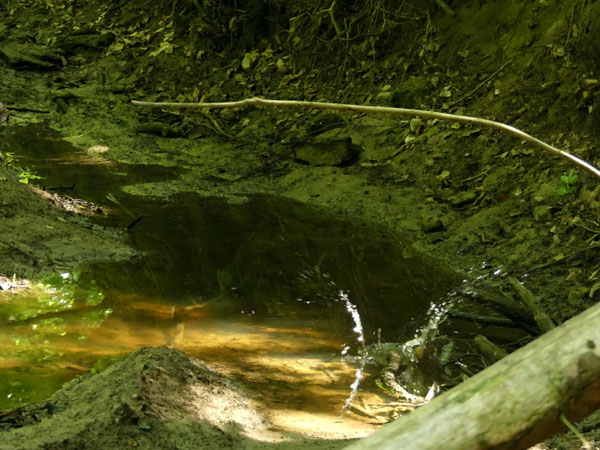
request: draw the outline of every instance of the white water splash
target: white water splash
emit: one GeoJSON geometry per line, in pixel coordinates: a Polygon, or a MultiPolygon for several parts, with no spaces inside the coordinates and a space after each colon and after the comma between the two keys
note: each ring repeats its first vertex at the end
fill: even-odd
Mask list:
{"type": "Polygon", "coordinates": [[[439,325],[445,320],[447,312],[450,306],[450,302],[442,302],[440,303],[431,303],[429,308],[426,314],[429,318],[428,322],[417,330],[413,338],[402,345],[403,354],[410,358],[412,362],[416,362],[418,358],[414,350],[420,347],[423,348],[432,342],[438,333],[439,325]]]}
{"type": "MultiPolygon", "coordinates": [[[[347,293],[339,291],[338,295],[339,299],[345,304],[347,310],[353,319],[354,325],[353,331],[358,335],[357,340],[359,347],[358,351],[360,364],[355,373],[355,381],[350,385],[351,391],[344,404],[343,409],[350,409],[352,403],[358,393],[359,386],[364,377],[363,375],[365,366],[367,361],[367,350],[365,342],[365,338],[361,319],[356,305],[351,302],[347,293]]],[[[342,354],[347,354],[349,347],[346,346],[342,352],[342,354]]]]}
{"type": "Polygon", "coordinates": [[[353,330],[358,336],[357,341],[363,350],[365,347],[365,341],[362,324],[360,316],[358,312],[357,306],[350,302],[348,294],[340,290],[338,294],[340,300],[344,302],[347,310],[351,316],[354,322],[355,326],[353,330]]]}
{"type": "Polygon", "coordinates": [[[350,409],[353,402],[358,392],[359,385],[363,378],[364,367],[364,363],[362,363],[362,366],[356,369],[355,377],[355,381],[350,385],[351,389],[351,392],[344,404],[343,409],[350,409]]]}

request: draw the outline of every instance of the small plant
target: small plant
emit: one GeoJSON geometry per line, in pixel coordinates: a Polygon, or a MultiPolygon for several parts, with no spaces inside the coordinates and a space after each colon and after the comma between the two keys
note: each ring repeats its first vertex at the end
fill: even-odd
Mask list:
{"type": "Polygon", "coordinates": [[[573,194],[576,193],[577,189],[576,185],[578,181],[578,177],[572,169],[568,175],[564,175],[560,177],[560,184],[553,189],[557,195],[561,196],[569,194],[573,194]]]}
{"type": "Polygon", "coordinates": [[[0,163],[4,164],[8,166],[12,166],[14,162],[14,153],[10,152],[0,152],[0,163]]]}
{"type": "Polygon", "coordinates": [[[42,179],[43,178],[35,174],[29,169],[22,169],[20,173],[19,174],[19,182],[23,183],[24,184],[29,184],[30,180],[42,179]]]}
{"type": "MultiPolygon", "coordinates": [[[[29,169],[25,168],[21,170],[18,176],[21,183],[25,184],[29,184],[30,180],[42,179],[43,177],[38,176],[29,169]]],[[[0,163],[8,167],[15,168],[15,160],[14,153],[10,152],[0,152],[0,163]]]]}

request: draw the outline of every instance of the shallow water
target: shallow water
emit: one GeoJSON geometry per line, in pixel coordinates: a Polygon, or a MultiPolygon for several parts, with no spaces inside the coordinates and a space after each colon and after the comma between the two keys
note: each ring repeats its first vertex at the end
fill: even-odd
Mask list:
{"type": "MultiPolygon", "coordinates": [[[[14,152],[17,163],[44,177],[35,183],[60,193],[110,207],[112,214],[94,217],[95,222],[124,228],[139,219],[130,230],[130,242],[146,256],[131,262],[95,264],[59,273],[30,292],[0,304],[0,320],[3,324],[0,342],[0,410],[45,398],[69,378],[90,369],[101,356],[106,360],[145,345],[170,345],[206,361],[210,366],[243,383],[270,409],[274,423],[291,430],[301,422],[311,423],[316,415],[330,414],[329,426],[334,428],[355,377],[355,366],[341,355],[348,346],[350,355],[358,353],[356,325],[339,295],[346,292],[361,318],[367,343],[410,339],[424,322],[431,302],[439,301],[458,279],[450,271],[415,251],[397,237],[373,228],[339,220],[319,210],[289,199],[250,195],[245,203],[231,204],[222,199],[186,194],[161,201],[126,194],[120,189],[123,185],[177,177],[176,168],[118,165],[80,152],[47,130],[32,127],[16,132],[3,143],[14,152]]],[[[355,402],[383,402],[381,394],[366,380],[355,402]]]]}

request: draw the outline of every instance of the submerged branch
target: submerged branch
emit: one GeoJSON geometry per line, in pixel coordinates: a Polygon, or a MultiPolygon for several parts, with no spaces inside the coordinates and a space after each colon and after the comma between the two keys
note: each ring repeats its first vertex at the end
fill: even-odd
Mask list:
{"type": "Polygon", "coordinates": [[[322,102],[265,99],[256,97],[239,101],[229,102],[199,103],[155,102],[149,102],[133,100],[132,105],[161,108],[199,109],[221,108],[242,108],[250,106],[264,106],[290,108],[300,108],[347,112],[384,114],[398,116],[420,117],[426,119],[435,119],[468,124],[473,124],[505,132],[557,156],[567,159],[600,179],[600,170],[589,163],[567,152],[550,145],[514,127],[503,123],[482,118],[423,110],[377,106],[366,106],[351,104],[342,104],[322,102]]]}

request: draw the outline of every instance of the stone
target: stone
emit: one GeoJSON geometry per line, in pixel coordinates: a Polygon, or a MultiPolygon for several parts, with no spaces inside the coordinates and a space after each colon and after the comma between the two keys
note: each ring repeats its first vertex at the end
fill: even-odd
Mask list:
{"type": "Polygon", "coordinates": [[[8,63],[11,68],[18,70],[35,70],[40,71],[55,70],[61,68],[63,64],[63,60],[60,52],[55,49],[36,44],[22,44],[11,42],[0,46],[0,54],[8,63]]]}
{"type": "Polygon", "coordinates": [[[294,151],[296,161],[313,166],[344,166],[349,165],[356,161],[360,152],[360,147],[353,144],[351,138],[341,139],[325,141],[316,141],[304,143],[295,146],[294,151]]]}
{"type": "Polygon", "coordinates": [[[428,216],[422,219],[421,226],[422,232],[428,233],[432,233],[442,231],[446,228],[443,222],[439,217],[435,216],[428,216]]]}

